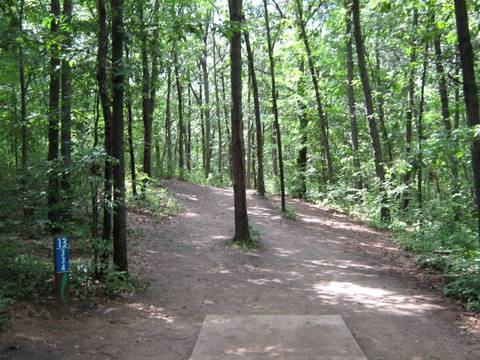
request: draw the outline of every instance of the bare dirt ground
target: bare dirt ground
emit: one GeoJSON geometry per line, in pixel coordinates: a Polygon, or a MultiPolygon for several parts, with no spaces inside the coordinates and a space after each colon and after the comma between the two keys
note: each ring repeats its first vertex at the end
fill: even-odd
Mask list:
{"type": "Polygon", "coordinates": [[[155,359],[189,359],[204,316],[208,314],[338,314],[342,316],[368,358],[373,360],[418,359],[480,360],[480,343],[476,328],[476,318],[462,312],[456,304],[441,295],[431,277],[426,277],[413,266],[407,255],[391,244],[385,234],[367,227],[341,214],[296,201],[288,202],[297,209],[298,221],[286,220],[279,216],[277,202],[248,196],[250,223],[259,231],[263,248],[251,253],[243,252],[226,245],[233,233],[233,202],[231,190],[200,186],[177,181],[166,181],[165,185],[184,206],[184,213],[166,221],[157,222],[145,215],[130,214],[129,225],[133,230],[132,267],[151,283],[148,292],[122,301],[106,302],[93,309],[76,308],[72,314],[62,318],[33,315],[26,309],[16,314],[14,327],[0,337],[0,359],[155,359]]]}

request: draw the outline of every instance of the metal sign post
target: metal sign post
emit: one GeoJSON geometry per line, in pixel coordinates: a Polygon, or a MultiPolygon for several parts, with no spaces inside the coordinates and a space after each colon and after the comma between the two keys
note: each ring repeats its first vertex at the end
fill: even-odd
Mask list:
{"type": "Polygon", "coordinates": [[[55,259],[54,263],[55,281],[55,297],[57,306],[60,310],[66,305],[68,298],[68,292],[69,288],[68,284],[69,276],[69,242],[67,236],[59,236],[54,238],[55,259]]]}

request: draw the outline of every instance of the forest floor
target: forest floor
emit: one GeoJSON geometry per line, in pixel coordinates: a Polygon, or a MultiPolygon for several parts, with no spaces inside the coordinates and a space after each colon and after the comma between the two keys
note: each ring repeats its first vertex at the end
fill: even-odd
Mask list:
{"type": "Polygon", "coordinates": [[[262,247],[252,252],[245,252],[227,245],[233,233],[233,202],[231,190],[196,185],[178,181],[165,181],[164,184],[184,207],[183,213],[165,221],[158,221],[144,214],[134,213],[129,214],[129,226],[132,230],[130,260],[134,271],[150,282],[150,288],[143,293],[121,300],[101,302],[91,309],[77,305],[71,314],[59,318],[32,311],[29,305],[17,310],[12,328],[0,336],[0,359],[157,359],[189,359],[204,317],[208,314],[338,314],[342,316],[367,357],[373,360],[416,359],[478,360],[480,356],[479,325],[477,316],[463,312],[459,306],[441,294],[438,277],[416,267],[411,256],[395,247],[385,233],[370,228],[342,214],[294,200],[288,201],[298,214],[297,221],[284,219],[279,214],[277,201],[261,199],[249,194],[248,200],[250,223],[258,231],[262,247]]]}

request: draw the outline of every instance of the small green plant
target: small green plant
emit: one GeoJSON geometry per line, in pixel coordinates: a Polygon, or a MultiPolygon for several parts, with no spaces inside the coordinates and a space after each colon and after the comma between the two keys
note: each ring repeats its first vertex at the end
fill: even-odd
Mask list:
{"type": "Polygon", "coordinates": [[[290,206],[286,206],[285,211],[282,211],[282,217],[289,220],[295,221],[298,219],[298,215],[295,209],[296,208],[294,208],[290,206]]]}
{"type": "Polygon", "coordinates": [[[243,251],[250,251],[258,249],[260,246],[260,231],[252,226],[249,226],[249,238],[241,241],[232,241],[231,244],[232,247],[243,251]]]}
{"type": "Polygon", "coordinates": [[[152,184],[149,185],[142,194],[135,196],[130,196],[127,201],[131,210],[139,212],[145,212],[153,216],[158,218],[174,216],[183,211],[181,206],[170,194],[166,189],[152,184]]]}

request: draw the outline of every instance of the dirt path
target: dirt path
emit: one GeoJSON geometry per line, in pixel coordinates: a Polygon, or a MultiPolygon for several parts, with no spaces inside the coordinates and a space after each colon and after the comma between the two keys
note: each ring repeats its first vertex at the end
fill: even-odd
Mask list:
{"type": "Polygon", "coordinates": [[[123,303],[117,302],[106,304],[97,309],[79,312],[72,318],[60,320],[21,317],[3,340],[10,349],[0,353],[0,359],[157,359],[168,360],[189,358],[205,314],[341,314],[367,356],[371,360],[410,359],[480,359],[480,342],[478,338],[461,330],[458,311],[451,301],[425,289],[411,277],[399,274],[393,267],[397,249],[387,247],[384,235],[359,224],[344,216],[297,202],[291,202],[297,209],[300,218],[295,222],[283,219],[278,214],[276,203],[249,196],[249,212],[251,225],[258,229],[264,247],[256,253],[243,253],[224,245],[233,233],[232,191],[174,181],[164,183],[185,207],[185,212],[166,222],[157,223],[141,215],[130,215],[130,225],[138,236],[133,266],[152,283],[148,293],[123,303]]]}

